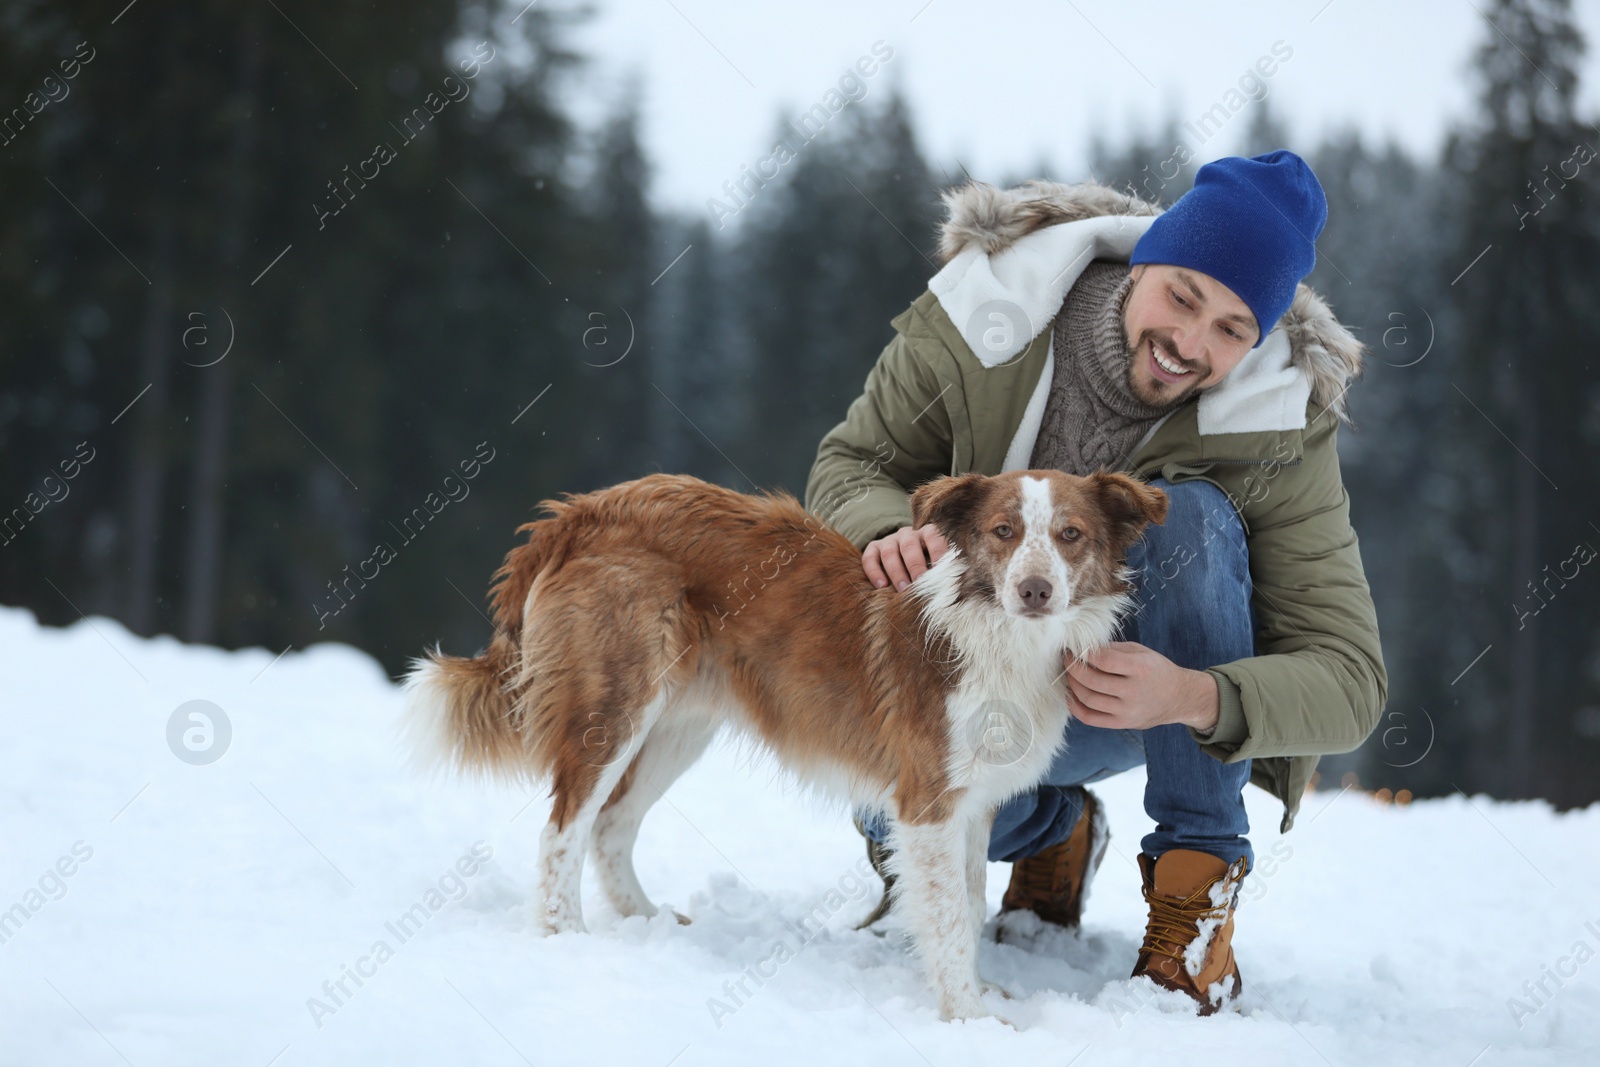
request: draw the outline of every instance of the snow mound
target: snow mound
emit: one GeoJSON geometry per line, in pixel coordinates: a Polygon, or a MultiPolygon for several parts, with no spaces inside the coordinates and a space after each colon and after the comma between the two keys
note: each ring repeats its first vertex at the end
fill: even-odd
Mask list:
{"type": "MultiPolygon", "coordinates": [[[[1453,797],[1388,807],[1357,791],[1307,796],[1296,830],[1279,837],[1277,801],[1254,788],[1248,793],[1258,868],[1242,890],[1235,943],[1244,983],[1238,1012],[1201,1020],[1178,998],[1128,977],[1145,923],[1134,856],[1146,828],[1140,770],[1098,784],[1112,833],[1081,936],[1041,928],[1019,945],[983,942],[983,974],[1016,995],[1002,1009],[1024,1029],[1016,1033],[991,1020],[944,1025],[902,938],[852,930],[880,893],[846,810],[828,808],[738,761],[731,741],[719,742],[646,818],[636,855],[640,877],[662,914],[621,920],[584,878],[585,935],[534,936],[527,915],[547,796],[502,785],[426,779],[407,770],[395,735],[404,693],[371,657],[345,645],[233,652],[138,636],[100,616],[60,629],[39,626],[29,611],[0,607],[4,692],[0,722],[0,1063],[147,1064],[795,1064],[1147,1063],[1175,1053],[1186,1064],[1538,1064],[1600,1063],[1600,806],[1558,815],[1545,803],[1453,797]],[[695,920],[679,926],[666,905],[695,920]]],[[[989,878],[990,928],[1010,867],[992,864],[989,878]]]]}

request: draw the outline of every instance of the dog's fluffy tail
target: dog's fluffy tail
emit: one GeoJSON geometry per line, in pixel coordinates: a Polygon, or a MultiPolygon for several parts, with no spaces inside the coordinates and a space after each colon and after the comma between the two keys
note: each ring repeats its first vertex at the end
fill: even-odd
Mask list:
{"type": "Polygon", "coordinates": [[[523,719],[519,691],[527,682],[521,676],[521,645],[524,619],[537,577],[560,566],[573,549],[582,525],[571,521],[573,495],[566,501],[546,500],[542,504],[553,516],[524,524],[517,531],[529,533],[527,541],[511,550],[495,575],[491,595],[495,632],[485,651],[471,658],[444,655],[437,646],[423,657],[411,659],[403,684],[405,705],[401,720],[402,742],[415,769],[425,771],[452,770],[470,775],[527,781],[545,777],[548,763],[523,719]]]}
{"type": "Polygon", "coordinates": [[[508,685],[516,673],[508,642],[498,633],[483,654],[470,658],[445,655],[436,647],[423,657],[412,660],[403,684],[405,704],[402,716],[402,739],[415,769],[425,771],[453,770],[467,774],[515,779],[528,777],[532,770],[508,685]]]}

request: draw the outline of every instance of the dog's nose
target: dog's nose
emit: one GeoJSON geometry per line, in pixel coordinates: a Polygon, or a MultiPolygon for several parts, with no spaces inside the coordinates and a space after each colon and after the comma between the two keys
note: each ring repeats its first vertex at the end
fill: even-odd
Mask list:
{"type": "Polygon", "coordinates": [[[1025,608],[1037,610],[1042,609],[1046,606],[1052,593],[1052,585],[1047,579],[1036,577],[1030,577],[1022,581],[1019,585],[1018,590],[1022,603],[1025,608]]]}

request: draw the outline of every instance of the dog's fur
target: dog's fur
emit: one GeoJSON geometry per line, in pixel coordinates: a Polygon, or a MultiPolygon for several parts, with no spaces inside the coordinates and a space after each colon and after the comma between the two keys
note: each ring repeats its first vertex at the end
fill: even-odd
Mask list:
{"type": "Polygon", "coordinates": [[[659,474],[543,505],[551,516],[522,525],[529,540],[510,551],[493,580],[495,633],[485,652],[473,659],[430,653],[407,674],[407,724],[419,749],[462,770],[551,783],[553,810],[541,837],[537,925],[543,932],[584,931],[578,890],[585,852],[591,852],[603,891],[622,916],[656,914],[634,872],[631,852],[641,821],[656,798],[700,756],[724,722],[751,733],[801,782],[847,802],[880,805],[888,812],[896,897],[947,1019],[986,1015],[977,965],[989,831],[996,806],[1041,779],[1065,737],[1065,655],[1084,655],[1109,641],[1131,600],[1124,554],[1148,523],[1166,519],[1166,494],[1124,474],[1017,471],[993,477],[974,474],[930,480],[912,494],[913,525],[934,524],[949,541],[949,551],[904,591],[872,587],[855,546],[784,493],[750,497],[691,477],[659,474]]]}

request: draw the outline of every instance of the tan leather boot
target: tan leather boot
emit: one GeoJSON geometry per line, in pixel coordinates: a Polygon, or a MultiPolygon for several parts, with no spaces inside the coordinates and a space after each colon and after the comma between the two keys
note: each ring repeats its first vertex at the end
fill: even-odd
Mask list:
{"type": "Polygon", "coordinates": [[[1188,849],[1172,849],[1156,859],[1142,852],[1137,858],[1143,878],[1143,893],[1149,907],[1147,931],[1131,977],[1147,976],[1159,986],[1183,992],[1198,1002],[1201,1016],[1211,1015],[1237,996],[1243,986],[1231,947],[1234,911],[1247,864],[1243,857],[1231,865],[1216,856],[1188,849]]]}
{"type": "MultiPolygon", "coordinates": [[[[1022,910],[1032,911],[1045,921],[1074,930],[1079,928],[1089,884],[1102,860],[1109,840],[1103,808],[1093,793],[1081,787],[1074,787],[1080,790],[1082,811],[1068,839],[1013,864],[1010,883],[1003,897],[999,916],[1022,910]]],[[[1005,923],[996,923],[995,938],[1005,941],[1005,923]]]]}

